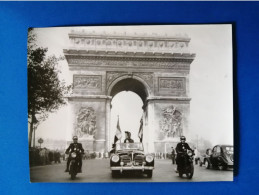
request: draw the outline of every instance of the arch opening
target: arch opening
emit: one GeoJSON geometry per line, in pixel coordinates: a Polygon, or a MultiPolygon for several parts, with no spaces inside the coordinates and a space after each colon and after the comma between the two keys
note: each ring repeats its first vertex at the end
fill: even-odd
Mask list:
{"type": "Polygon", "coordinates": [[[123,91],[131,91],[137,94],[142,100],[143,104],[145,104],[145,102],[149,94],[148,91],[147,87],[140,81],[136,79],[130,78],[126,78],[124,79],[119,81],[113,86],[112,87],[109,95],[113,97],[117,94],[123,91]]]}
{"type": "Polygon", "coordinates": [[[119,123],[122,134],[121,142],[123,142],[125,138],[125,131],[129,131],[131,134],[131,138],[135,141],[133,142],[138,142],[140,141],[138,135],[140,125],[140,121],[143,115],[143,103],[139,95],[138,95],[134,92],[128,91],[130,92],[122,91],[115,95],[111,103],[112,106],[111,111],[111,133],[110,142],[114,142],[114,136],[116,132],[117,127],[118,117],[119,115],[119,123]]]}

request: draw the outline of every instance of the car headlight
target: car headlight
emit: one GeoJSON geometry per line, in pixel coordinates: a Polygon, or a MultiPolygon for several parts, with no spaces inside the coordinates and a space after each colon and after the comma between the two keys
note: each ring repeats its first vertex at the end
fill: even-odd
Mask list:
{"type": "Polygon", "coordinates": [[[72,152],[71,155],[72,158],[74,158],[78,155],[74,152],[72,152]]]}
{"type": "Polygon", "coordinates": [[[113,162],[117,163],[119,160],[119,156],[115,155],[113,155],[111,159],[113,162]]]}
{"type": "Polygon", "coordinates": [[[149,163],[153,161],[154,160],[153,156],[149,155],[147,156],[146,157],[146,161],[149,163]]]}

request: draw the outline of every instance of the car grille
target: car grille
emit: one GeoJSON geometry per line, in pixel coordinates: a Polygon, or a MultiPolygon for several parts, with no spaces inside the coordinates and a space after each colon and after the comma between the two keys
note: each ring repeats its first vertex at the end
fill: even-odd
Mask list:
{"type": "Polygon", "coordinates": [[[137,156],[134,158],[135,164],[142,165],[144,160],[143,157],[144,156],[137,156]]]}
{"type": "Polygon", "coordinates": [[[127,155],[122,155],[121,158],[121,162],[124,162],[125,164],[131,162],[131,158],[127,155]]]}

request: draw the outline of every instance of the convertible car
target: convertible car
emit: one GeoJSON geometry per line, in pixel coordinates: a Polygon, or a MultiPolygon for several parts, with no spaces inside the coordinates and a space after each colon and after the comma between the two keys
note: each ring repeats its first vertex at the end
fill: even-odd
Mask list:
{"type": "Polygon", "coordinates": [[[153,156],[149,154],[145,155],[144,153],[143,144],[141,143],[117,143],[115,147],[114,153],[111,155],[110,160],[110,166],[112,173],[112,177],[116,177],[125,172],[129,171],[140,172],[147,175],[148,179],[152,177],[152,175],[154,167],[154,158],[153,156]]]}

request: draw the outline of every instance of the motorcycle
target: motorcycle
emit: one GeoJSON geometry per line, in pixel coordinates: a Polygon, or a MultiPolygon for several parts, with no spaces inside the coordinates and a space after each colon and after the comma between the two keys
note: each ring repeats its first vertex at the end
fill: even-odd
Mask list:
{"type": "Polygon", "coordinates": [[[71,175],[71,179],[74,180],[76,176],[79,172],[79,163],[81,156],[82,153],[78,150],[80,149],[74,148],[74,151],[70,152],[70,155],[69,156],[71,159],[69,166],[69,174],[71,175]]]}
{"type": "Polygon", "coordinates": [[[178,157],[181,158],[181,162],[178,162],[178,166],[177,169],[180,177],[182,177],[184,173],[185,175],[186,173],[187,178],[190,179],[192,178],[194,173],[193,156],[195,155],[193,151],[192,150],[188,150],[188,151],[181,153],[177,154],[182,156],[178,157]]]}

